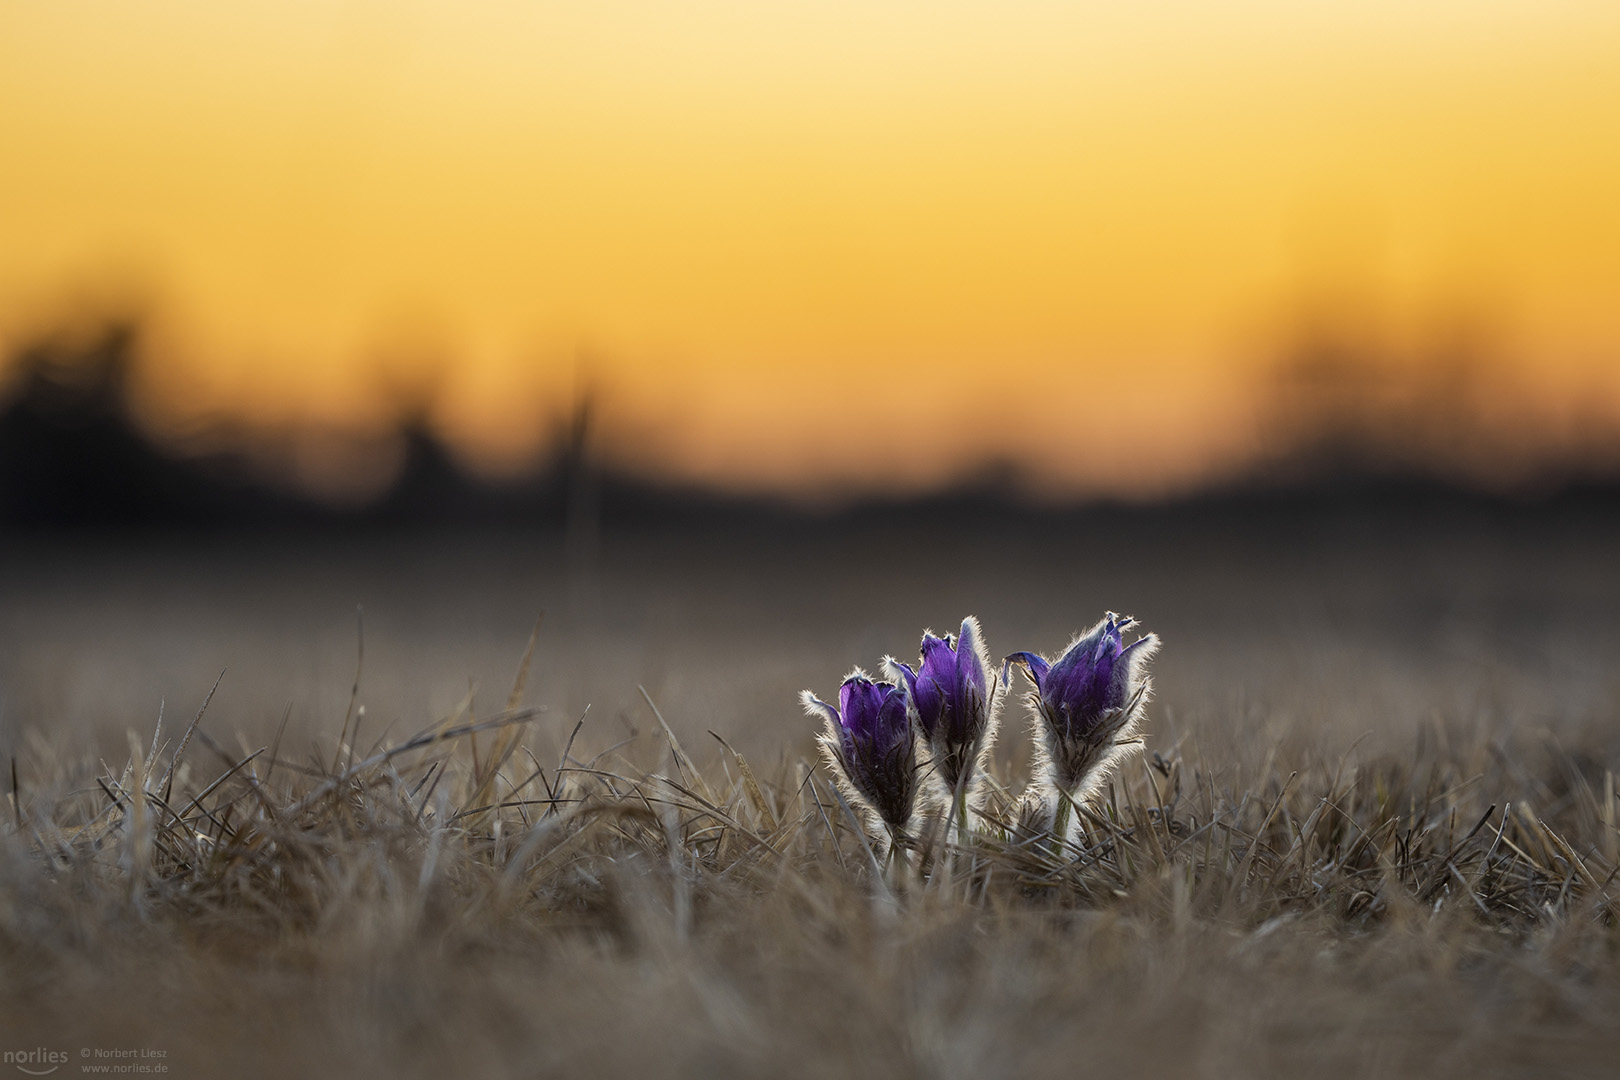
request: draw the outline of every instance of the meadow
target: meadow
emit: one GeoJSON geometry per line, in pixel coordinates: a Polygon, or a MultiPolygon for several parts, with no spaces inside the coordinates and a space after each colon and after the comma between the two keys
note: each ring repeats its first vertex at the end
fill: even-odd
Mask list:
{"type": "MultiPolygon", "coordinates": [[[[65,1053],[60,1073],[114,1061],[173,1076],[580,1076],[1608,1076],[1620,1051],[1620,862],[1616,777],[1620,766],[1620,514],[1598,497],[1518,504],[1468,499],[1302,500],[1041,514],[976,506],[833,517],[605,526],[600,549],[582,556],[551,535],[464,530],[402,536],[33,536],[8,539],[0,564],[0,746],[13,770],[0,852],[0,1049],[65,1053]],[[960,840],[923,827],[908,870],[889,869],[818,757],[798,691],[830,697],[850,667],[915,654],[920,633],[979,616],[992,654],[1057,651],[1108,609],[1130,612],[1162,638],[1140,752],[1105,787],[1070,846],[990,828],[960,840]]],[[[1016,671],[996,750],[987,818],[1006,818],[1030,768],[1029,728],[1016,671]]]]}

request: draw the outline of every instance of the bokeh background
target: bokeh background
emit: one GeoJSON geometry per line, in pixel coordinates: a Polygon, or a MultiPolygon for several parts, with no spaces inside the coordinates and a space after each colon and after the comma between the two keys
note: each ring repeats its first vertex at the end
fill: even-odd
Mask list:
{"type": "Polygon", "coordinates": [[[0,733],[12,753],[34,733],[148,729],[162,701],[189,714],[222,668],[221,725],[334,737],[353,685],[357,605],[366,613],[368,723],[410,731],[461,707],[499,708],[535,619],[543,616],[531,695],[565,731],[589,703],[597,747],[648,727],[642,684],[689,736],[710,728],[762,751],[807,734],[791,698],[977,611],[996,649],[1052,651],[1110,607],[1134,612],[1163,633],[1162,710],[1235,738],[1246,717],[1285,715],[1349,743],[1437,711],[1612,725],[1620,594],[1620,8],[1600,0],[1322,3],[749,3],[109,2],[0,3],[0,733]]]}
{"type": "Polygon", "coordinates": [[[0,325],[14,382],[27,343],[98,318],[139,322],[129,394],[142,433],[177,454],[241,450],[298,488],[339,502],[373,499],[399,474],[401,426],[421,423],[481,476],[522,473],[545,455],[580,397],[595,399],[602,459],[655,482],[805,497],[926,492],[1002,463],[1041,498],[1164,496],[1217,481],[1347,408],[1383,415],[1436,469],[1507,487],[1606,446],[1620,413],[1620,15],[1602,0],[1290,4],[1274,0],[1117,4],[603,3],[155,3],[64,2],[0,7],[0,325]]]}

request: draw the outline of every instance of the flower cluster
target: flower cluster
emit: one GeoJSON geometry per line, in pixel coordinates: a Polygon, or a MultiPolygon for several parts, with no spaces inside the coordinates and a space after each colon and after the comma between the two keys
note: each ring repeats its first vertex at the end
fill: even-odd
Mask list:
{"type": "Polygon", "coordinates": [[[1132,618],[1109,613],[1087,633],[1076,638],[1055,661],[1029,651],[1007,655],[998,678],[993,672],[977,619],[966,617],[957,636],[923,633],[918,666],[884,658],[885,681],[875,681],[858,668],[841,685],[837,709],[805,690],[801,697],[807,711],[825,718],[828,727],[821,740],[829,763],[850,799],[886,828],[897,844],[903,843],[919,801],[945,813],[962,830],[979,802],[978,788],[997,729],[997,715],[1014,663],[1022,667],[1034,688],[1026,700],[1033,720],[1035,770],[1025,802],[1043,827],[1063,836],[1073,826],[1067,808],[1090,798],[1117,762],[1141,742],[1134,737],[1151,685],[1144,666],[1159,645],[1156,635],[1145,634],[1126,645],[1122,632],[1136,625],[1132,618]]]}

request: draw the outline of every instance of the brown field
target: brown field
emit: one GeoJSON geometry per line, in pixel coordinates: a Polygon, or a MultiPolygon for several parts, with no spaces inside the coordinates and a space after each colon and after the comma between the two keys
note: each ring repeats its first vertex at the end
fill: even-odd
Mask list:
{"type": "MultiPolygon", "coordinates": [[[[1620,863],[1616,779],[1620,766],[1620,516],[1610,507],[1394,504],[1105,511],[1073,516],[865,517],[743,526],[609,526],[593,561],[521,534],[330,538],[13,538],[0,553],[0,751],[15,761],[17,791],[0,843],[0,1050],[65,1052],[58,1076],[98,1063],[162,1066],[168,1076],[1201,1076],[1612,1076],[1620,1055],[1620,863]],[[1078,849],[1058,853],[989,835],[953,851],[927,844],[912,875],[881,874],[817,761],[796,691],[831,693],[850,666],[915,652],[918,634],[978,614],[993,652],[1054,651],[1112,607],[1162,635],[1144,751],[1106,792],[1078,849]],[[190,740],[183,738],[222,669],[225,676],[190,740]],[[106,1048],[161,1051],[165,1057],[96,1058],[106,1048]]],[[[1029,762],[1023,707],[1009,704],[995,769],[1013,795],[1029,762]]]]}

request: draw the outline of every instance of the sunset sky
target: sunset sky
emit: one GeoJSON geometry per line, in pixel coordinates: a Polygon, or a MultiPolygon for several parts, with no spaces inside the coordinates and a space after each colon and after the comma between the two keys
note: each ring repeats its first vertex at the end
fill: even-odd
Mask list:
{"type": "Polygon", "coordinates": [[[0,0],[0,344],[15,343],[89,312],[137,309],[151,321],[141,385],[143,417],[155,433],[174,440],[221,421],[269,430],[374,435],[391,427],[403,397],[424,396],[434,426],[481,468],[517,468],[545,444],[583,386],[601,403],[603,453],[645,474],[747,491],[917,490],[1007,459],[1056,493],[1153,493],[1193,484],[1256,451],[1269,371],[1303,324],[1324,321],[1391,362],[1417,366],[1462,334],[1473,342],[1506,428],[1620,422],[1620,5],[1610,0],[1008,2],[588,2],[0,0]]]}

